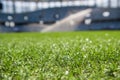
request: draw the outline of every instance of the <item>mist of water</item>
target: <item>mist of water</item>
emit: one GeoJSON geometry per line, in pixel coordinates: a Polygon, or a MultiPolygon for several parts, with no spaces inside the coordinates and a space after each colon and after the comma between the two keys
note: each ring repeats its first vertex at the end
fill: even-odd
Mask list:
{"type": "Polygon", "coordinates": [[[92,11],[92,9],[85,9],[87,10],[83,10],[74,14],[71,15],[59,21],[52,25],[47,26],[47,27],[40,31],[43,32],[47,32],[60,31],[71,31],[75,30],[76,26],[80,25],[83,20],[84,20],[85,16],[91,13],[92,11]]]}

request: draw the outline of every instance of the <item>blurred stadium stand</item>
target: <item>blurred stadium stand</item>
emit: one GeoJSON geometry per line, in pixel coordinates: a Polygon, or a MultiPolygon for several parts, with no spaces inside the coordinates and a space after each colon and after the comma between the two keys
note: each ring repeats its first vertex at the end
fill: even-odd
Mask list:
{"type": "Polygon", "coordinates": [[[43,27],[41,29],[41,23],[48,24],[54,23],[72,14],[76,13],[85,9],[92,8],[92,13],[87,15],[86,16],[83,22],[78,27],[74,27],[77,28],[74,30],[92,30],[111,29],[120,29],[120,0],[8,0],[1,0],[0,9],[0,24],[1,28],[0,29],[5,31],[8,29],[9,32],[9,29],[15,31],[32,31],[32,28],[34,32],[35,31],[40,31],[43,27]],[[28,24],[37,24],[29,27],[28,24]],[[35,29],[35,28],[39,28],[40,29],[35,29]],[[33,26],[33,28],[31,27],[33,26]],[[27,28],[28,26],[28,30],[27,28]],[[4,26],[4,29],[3,28],[4,26]],[[23,28],[24,27],[26,28],[23,28]]]}

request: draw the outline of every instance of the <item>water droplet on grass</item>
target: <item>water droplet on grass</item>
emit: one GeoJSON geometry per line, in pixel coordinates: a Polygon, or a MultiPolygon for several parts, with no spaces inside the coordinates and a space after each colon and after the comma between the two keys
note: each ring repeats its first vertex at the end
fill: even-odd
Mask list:
{"type": "Polygon", "coordinates": [[[69,71],[65,71],[65,75],[68,75],[69,73],[69,71]]]}

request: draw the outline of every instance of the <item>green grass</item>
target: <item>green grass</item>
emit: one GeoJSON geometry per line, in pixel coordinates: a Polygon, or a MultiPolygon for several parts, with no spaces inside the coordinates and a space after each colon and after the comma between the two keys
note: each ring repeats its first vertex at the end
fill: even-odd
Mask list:
{"type": "Polygon", "coordinates": [[[81,32],[71,32],[51,33],[1,33],[0,36],[0,80],[120,80],[120,31],[90,31],[86,32],[85,31],[81,32]]]}

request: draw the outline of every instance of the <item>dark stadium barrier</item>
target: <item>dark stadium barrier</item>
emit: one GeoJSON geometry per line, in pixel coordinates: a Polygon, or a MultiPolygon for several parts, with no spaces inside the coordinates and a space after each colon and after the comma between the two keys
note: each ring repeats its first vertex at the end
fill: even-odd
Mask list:
{"type": "Polygon", "coordinates": [[[0,10],[4,9],[3,8],[3,6],[1,2],[0,4],[0,10]]]}

